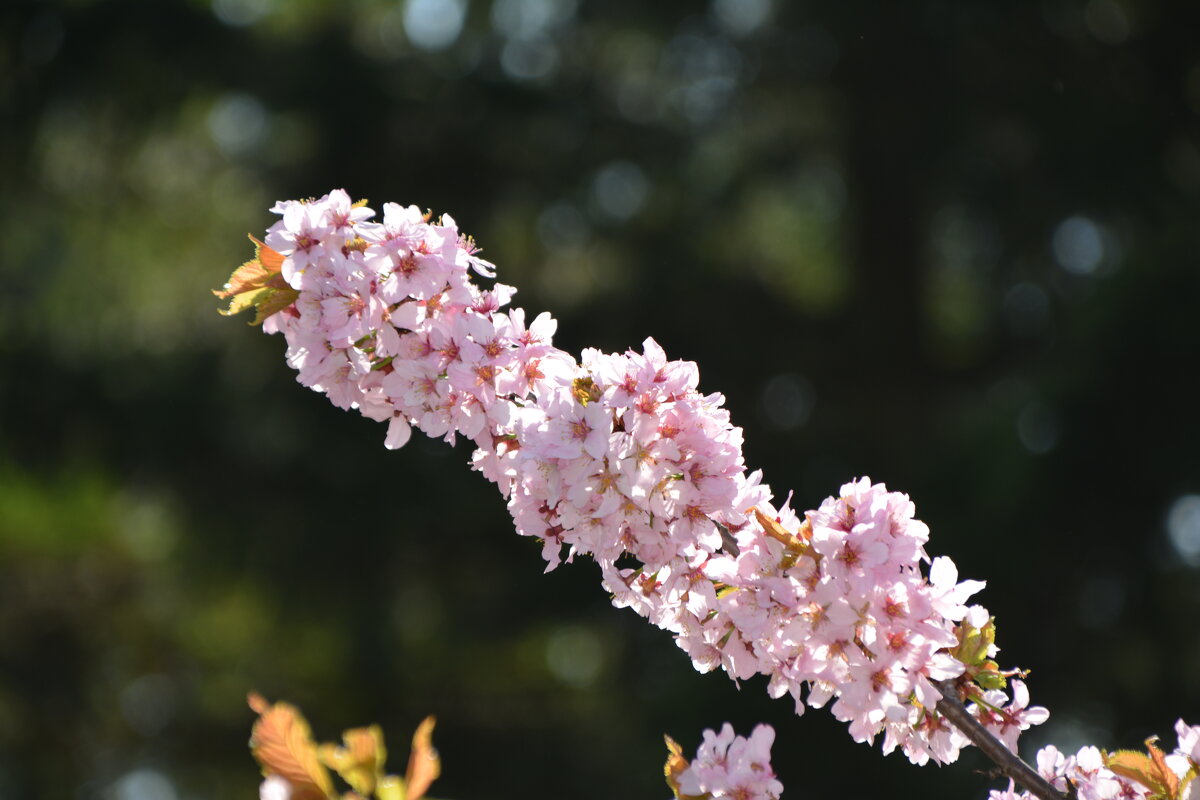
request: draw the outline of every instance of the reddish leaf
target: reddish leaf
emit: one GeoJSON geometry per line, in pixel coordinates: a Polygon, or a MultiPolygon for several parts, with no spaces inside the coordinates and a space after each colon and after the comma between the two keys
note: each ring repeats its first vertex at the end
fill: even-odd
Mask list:
{"type": "Polygon", "coordinates": [[[256,288],[261,288],[270,276],[259,261],[255,259],[246,262],[234,270],[224,287],[219,290],[212,290],[214,295],[221,298],[228,298],[256,288]]]}
{"type": "Polygon", "coordinates": [[[420,800],[434,780],[440,775],[441,765],[436,749],[432,745],[432,732],[436,723],[435,717],[429,716],[423,720],[414,734],[412,742],[412,749],[406,772],[405,781],[407,789],[406,800],[420,800]]]}
{"type": "Polygon", "coordinates": [[[251,234],[249,237],[256,245],[256,257],[270,273],[278,273],[281,271],[283,262],[285,257],[280,253],[271,248],[251,234]]]}
{"type": "Polygon", "coordinates": [[[1116,751],[1105,755],[1105,765],[1115,773],[1138,783],[1150,790],[1154,796],[1174,800],[1179,796],[1180,782],[1178,777],[1166,762],[1164,753],[1156,746],[1156,736],[1145,741],[1148,753],[1129,750],[1116,751]]]}
{"type": "Polygon", "coordinates": [[[259,695],[252,693],[248,698],[249,706],[260,715],[252,730],[250,744],[251,753],[263,768],[264,775],[276,774],[287,780],[292,786],[292,800],[328,800],[334,797],[331,777],[318,758],[317,747],[312,740],[309,726],[297,709],[285,703],[270,704],[259,695]]]}
{"type": "Polygon", "coordinates": [[[296,300],[298,293],[285,282],[281,273],[284,256],[251,235],[256,247],[255,258],[244,263],[233,272],[225,286],[212,292],[218,297],[230,299],[229,307],[219,312],[224,315],[233,315],[253,307],[257,311],[252,325],[258,325],[267,317],[286,308],[296,300]]]}

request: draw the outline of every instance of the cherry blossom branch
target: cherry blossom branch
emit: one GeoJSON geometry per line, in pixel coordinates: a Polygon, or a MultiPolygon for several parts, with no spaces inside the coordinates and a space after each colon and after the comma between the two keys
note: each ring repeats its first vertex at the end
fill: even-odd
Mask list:
{"type": "MultiPolygon", "coordinates": [[[[814,510],[796,513],[787,501],[777,506],[758,472],[746,473],[741,430],[731,424],[720,394],[700,395],[696,364],[670,360],[651,338],[638,353],[608,354],[586,348],[578,360],[550,342],[557,324],[546,312],[527,323],[523,309],[504,310],[516,289],[499,283],[482,290],[470,273],[493,279],[495,271],[447,215],[435,222],[416,208],[385,204],[383,220],[339,189],[318,200],[281,202],[272,209],[282,217],[217,295],[231,299],[226,314],[253,308],[266,333],[283,333],[298,380],[342,407],[389,424],[385,445],[394,449],[406,443],[413,427],[452,443],[461,434],[476,443],[471,465],[498,486],[520,534],[539,541],[548,570],[582,555],[595,560],[615,606],[630,608],[670,633],[702,673],[719,667],[736,680],[765,674],[772,697],[791,696],[797,712],[828,704],[858,742],[882,737],[885,754],[899,747],[914,764],[949,763],[971,742],[1015,750],[1020,732],[1048,718],[1046,709],[1031,706],[1021,671],[999,669],[994,624],[987,609],[967,602],[985,584],[960,580],[952,560],[926,554],[929,533],[909,497],[863,478],[846,484],[814,510]],[[974,706],[960,705],[954,685],[966,690],[974,706]]],[[[1038,773],[1017,771],[1024,786],[1094,786],[1123,775],[1093,748],[1069,758],[1048,747],[1038,754],[1038,773]]],[[[1200,732],[1179,722],[1181,756],[1168,770],[1180,787],[1194,776],[1200,732]]],[[[1156,794],[1178,800],[1170,786],[1156,794]]]]}

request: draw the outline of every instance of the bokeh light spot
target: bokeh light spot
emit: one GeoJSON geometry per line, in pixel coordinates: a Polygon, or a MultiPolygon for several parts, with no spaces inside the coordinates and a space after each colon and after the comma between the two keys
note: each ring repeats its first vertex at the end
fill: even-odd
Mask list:
{"type": "Polygon", "coordinates": [[[676,111],[690,124],[699,126],[708,124],[734,99],[744,65],[741,51],[723,37],[708,37],[685,33],[673,37],[664,49],[660,66],[660,73],[672,87],[666,92],[665,99],[668,106],[676,111]]]}
{"type": "Polygon", "coordinates": [[[157,770],[146,768],[132,771],[124,775],[113,784],[111,796],[116,800],[177,800],[178,796],[172,783],[165,775],[157,770]]]}
{"type": "Polygon", "coordinates": [[[176,542],[176,535],[173,522],[169,511],[165,504],[152,500],[133,501],[119,528],[120,538],[133,556],[144,563],[158,562],[164,560],[171,552],[176,542]]]}
{"type": "Polygon", "coordinates": [[[155,736],[163,730],[174,715],[176,704],[176,689],[174,681],[168,675],[153,673],[138,678],[129,683],[120,693],[119,700],[122,715],[134,730],[146,737],[155,736]]]}
{"type": "Polygon", "coordinates": [[[222,97],[214,104],[207,118],[209,133],[220,151],[228,157],[247,155],[260,147],[265,141],[269,125],[269,116],[261,102],[251,95],[240,93],[230,93],[222,97]]]}
{"type": "Polygon", "coordinates": [[[810,418],[815,405],[815,391],[810,380],[800,375],[789,373],[783,373],[774,376],[767,381],[762,390],[761,399],[762,406],[770,423],[780,430],[793,430],[804,425],[810,418]]]}
{"type": "Polygon", "coordinates": [[[546,650],[546,663],[552,674],[563,683],[580,688],[584,688],[593,684],[603,669],[603,649],[596,635],[585,628],[571,626],[556,631],[547,639],[546,650]]]}
{"type": "Polygon", "coordinates": [[[1169,508],[1166,522],[1167,536],[1175,551],[1184,562],[1193,567],[1200,567],[1200,494],[1187,494],[1176,499],[1169,508]]]}
{"type": "Polygon", "coordinates": [[[1112,726],[1106,708],[1092,703],[1079,717],[1065,714],[1055,714],[1041,730],[1040,734],[1048,743],[1053,742],[1062,752],[1073,753],[1083,747],[1092,745],[1096,742],[1110,741],[1112,737],[1112,726]]]}
{"type": "Polygon", "coordinates": [[[559,57],[558,49],[552,41],[545,37],[535,37],[527,39],[523,38],[510,40],[502,50],[500,60],[501,67],[508,76],[517,80],[533,81],[549,77],[557,68],[559,57]]]}
{"type": "Polygon", "coordinates": [[[467,0],[408,0],[404,9],[404,26],[406,34],[412,43],[423,50],[434,51],[443,49],[454,43],[461,34],[467,11],[467,0]]]}
{"type": "Polygon", "coordinates": [[[772,10],[772,0],[714,0],[711,7],[713,17],[724,30],[735,36],[744,36],[752,33],[759,29],[769,20],[772,10]]]}
{"type": "Polygon", "coordinates": [[[1052,240],[1052,248],[1056,260],[1062,268],[1073,274],[1086,276],[1094,274],[1104,261],[1106,253],[1104,232],[1096,222],[1084,216],[1072,216],[1061,223],[1055,230],[1052,240]]]}
{"type": "Polygon", "coordinates": [[[567,22],[575,13],[577,4],[575,0],[497,0],[492,4],[491,15],[492,23],[495,30],[508,38],[528,39],[544,36],[553,28],[567,22]]]}
{"type": "Polygon", "coordinates": [[[831,224],[839,219],[844,209],[846,201],[846,190],[844,178],[837,166],[827,159],[814,159],[813,163],[798,174],[796,185],[797,200],[802,208],[824,223],[831,224]]]}
{"type": "Polygon", "coordinates": [[[987,220],[978,216],[963,204],[953,203],[938,210],[931,221],[930,235],[933,247],[942,264],[949,269],[978,271],[992,266],[998,261],[1002,248],[1002,243],[994,225],[987,220]]]}
{"type": "Polygon", "coordinates": [[[596,174],[592,186],[592,193],[597,208],[602,215],[616,221],[625,221],[639,212],[643,206],[649,194],[650,184],[642,169],[630,162],[621,160],[609,163],[596,174]]]}
{"type": "Polygon", "coordinates": [[[545,208],[539,216],[537,222],[537,233],[544,247],[549,251],[554,251],[564,247],[577,247],[585,243],[589,235],[589,226],[584,216],[574,205],[564,202],[559,202],[545,208]]]}
{"type": "Polygon", "coordinates": [[[273,0],[213,0],[212,9],[215,16],[223,23],[232,27],[246,27],[259,21],[271,11],[273,6],[273,0]]]}
{"type": "Polygon", "coordinates": [[[1129,20],[1122,6],[1114,0],[1090,0],[1086,7],[1084,14],[1085,23],[1089,33],[1099,42],[1114,45],[1123,43],[1129,38],[1130,32],[1129,20]]]}
{"type": "Polygon", "coordinates": [[[1026,450],[1035,455],[1045,454],[1057,445],[1059,437],[1059,425],[1055,414],[1044,404],[1038,401],[1031,401],[1024,406],[1018,415],[1016,424],[1019,440],[1026,450]]]}

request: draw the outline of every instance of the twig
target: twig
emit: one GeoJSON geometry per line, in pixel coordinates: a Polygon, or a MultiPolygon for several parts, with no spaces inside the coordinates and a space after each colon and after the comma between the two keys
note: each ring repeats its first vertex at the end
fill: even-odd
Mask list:
{"type": "Polygon", "coordinates": [[[936,710],[953,724],[996,765],[1003,774],[1043,800],[1071,800],[1070,796],[1056,789],[1028,764],[1011,751],[969,713],[959,698],[957,689],[951,681],[931,681],[943,696],[936,706],[936,710]]]}

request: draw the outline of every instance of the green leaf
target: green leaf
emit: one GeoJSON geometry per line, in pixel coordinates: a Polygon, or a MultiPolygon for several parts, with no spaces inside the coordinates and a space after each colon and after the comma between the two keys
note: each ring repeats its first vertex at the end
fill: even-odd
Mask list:
{"type": "Polygon", "coordinates": [[[1004,689],[1007,685],[1007,678],[997,670],[989,669],[978,671],[973,677],[975,683],[983,689],[1004,689]]]}
{"type": "Polygon", "coordinates": [[[406,800],[406,794],[404,781],[396,776],[387,776],[376,785],[375,789],[375,793],[377,800],[406,800]]]}
{"type": "Polygon", "coordinates": [[[254,307],[259,302],[274,290],[263,288],[252,292],[246,292],[232,296],[228,307],[224,309],[218,309],[218,313],[225,316],[232,316],[254,307]]]}
{"type": "Polygon", "coordinates": [[[371,794],[384,776],[383,767],[387,756],[382,731],[377,724],[369,727],[348,730],[343,733],[344,746],[340,747],[330,744],[322,745],[319,750],[320,759],[327,766],[333,769],[357,792],[365,796],[371,794]]]}
{"type": "Polygon", "coordinates": [[[255,303],[257,313],[251,325],[259,325],[268,317],[292,305],[299,296],[299,290],[289,289],[267,289],[263,291],[271,293],[255,303]]]}
{"type": "Polygon", "coordinates": [[[965,620],[959,623],[956,630],[959,642],[951,654],[960,661],[968,666],[981,667],[988,670],[986,662],[989,653],[995,641],[995,630],[994,619],[990,619],[982,628],[976,628],[965,620]]]}

